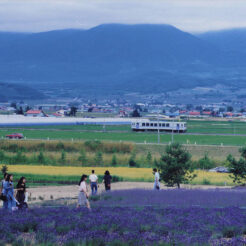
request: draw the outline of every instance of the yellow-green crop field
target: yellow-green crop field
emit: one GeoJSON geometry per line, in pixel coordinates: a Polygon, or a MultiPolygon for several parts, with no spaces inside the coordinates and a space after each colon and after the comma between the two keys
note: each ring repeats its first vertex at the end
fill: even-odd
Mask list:
{"type": "MultiPolygon", "coordinates": [[[[90,174],[93,168],[98,175],[104,175],[105,170],[109,170],[112,175],[118,176],[123,178],[123,180],[130,181],[145,181],[149,182],[153,180],[152,168],[139,168],[117,167],[75,167],[53,166],[44,166],[36,165],[38,166],[30,165],[9,165],[8,167],[9,171],[14,173],[39,175],[50,176],[79,176],[83,174],[90,174]]],[[[194,171],[198,175],[190,184],[199,184],[199,185],[203,184],[220,185],[218,186],[227,185],[231,186],[234,185],[232,180],[227,173],[216,173],[204,171],[194,171]]]]}

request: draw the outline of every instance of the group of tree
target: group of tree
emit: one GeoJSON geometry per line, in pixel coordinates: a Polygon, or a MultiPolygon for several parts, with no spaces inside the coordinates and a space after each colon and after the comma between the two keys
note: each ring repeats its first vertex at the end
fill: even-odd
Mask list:
{"type": "Polygon", "coordinates": [[[75,117],[77,113],[77,109],[78,110],[76,106],[72,106],[70,107],[69,116],[75,117]]]}
{"type": "Polygon", "coordinates": [[[138,109],[134,109],[132,113],[131,112],[131,116],[137,118],[137,117],[141,117],[141,115],[138,109]]]}
{"type": "Polygon", "coordinates": [[[237,160],[231,155],[230,154],[227,158],[227,162],[228,160],[231,175],[230,176],[233,180],[234,183],[243,184],[245,184],[246,180],[246,147],[244,147],[239,149],[240,155],[241,153],[241,158],[238,160],[237,160]]]}
{"type": "MultiPolygon", "coordinates": [[[[194,172],[195,168],[194,164],[191,160],[191,156],[188,152],[183,146],[178,143],[174,143],[167,146],[165,152],[162,156],[160,161],[156,165],[160,172],[160,176],[162,181],[169,186],[177,185],[178,188],[180,188],[180,184],[189,182],[193,180],[196,176],[194,172]]],[[[241,184],[245,185],[246,181],[246,147],[238,149],[241,154],[241,158],[239,160],[235,159],[232,155],[228,155],[227,160],[230,176],[233,180],[234,183],[241,184]]],[[[203,158],[198,161],[199,168],[204,169],[208,169],[215,166],[214,165],[213,161],[209,159],[207,153],[203,158]]]]}

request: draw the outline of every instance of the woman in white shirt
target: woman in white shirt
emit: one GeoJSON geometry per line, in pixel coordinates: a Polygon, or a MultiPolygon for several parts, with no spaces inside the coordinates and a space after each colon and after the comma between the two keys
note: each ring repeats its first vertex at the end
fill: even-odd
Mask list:
{"type": "Polygon", "coordinates": [[[159,173],[155,167],[153,170],[153,173],[155,177],[154,186],[154,190],[160,190],[160,177],[159,173]]]}
{"type": "Polygon", "coordinates": [[[86,206],[89,210],[90,208],[90,204],[88,200],[89,196],[86,183],[87,177],[88,176],[83,174],[79,183],[79,188],[78,203],[77,207],[86,206]]]}
{"type": "Polygon", "coordinates": [[[94,170],[92,170],[92,174],[89,176],[90,184],[91,188],[92,196],[97,194],[98,183],[98,179],[97,175],[96,175],[94,170]]]}

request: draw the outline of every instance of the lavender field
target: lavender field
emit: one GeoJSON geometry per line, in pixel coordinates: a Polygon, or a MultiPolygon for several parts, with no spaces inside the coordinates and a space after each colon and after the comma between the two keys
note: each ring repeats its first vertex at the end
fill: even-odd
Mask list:
{"type": "Polygon", "coordinates": [[[91,213],[85,208],[78,210],[74,207],[61,206],[57,207],[40,207],[32,208],[24,212],[18,212],[6,214],[2,209],[0,213],[1,218],[0,231],[0,245],[8,244],[15,245],[86,245],[90,246],[103,245],[117,246],[138,245],[154,245],[158,246],[165,245],[246,245],[246,192],[242,190],[221,191],[217,190],[210,191],[192,190],[171,190],[158,192],[143,190],[134,190],[130,191],[121,191],[108,193],[96,198],[91,201],[92,207],[91,213]]]}

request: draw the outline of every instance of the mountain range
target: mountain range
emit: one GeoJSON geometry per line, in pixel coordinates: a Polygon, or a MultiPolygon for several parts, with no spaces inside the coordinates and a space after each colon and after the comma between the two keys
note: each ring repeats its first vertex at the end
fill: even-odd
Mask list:
{"type": "Polygon", "coordinates": [[[240,28],[236,29],[230,29],[226,30],[214,31],[198,34],[197,37],[216,46],[222,50],[224,51],[235,52],[246,53],[246,28],[240,28]]]}
{"type": "Polygon", "coordinates": [[[36,88],[43,84],[51,84],[60,88],[65,87],[82,93],[95,93],[106,94],[128,92],[154,93],[182,88],[192,88],[196,86],[207,86],[216,84],[235,85],[236,80],[238,86],[246,86],[245,72],[244,68],[246,64],[246,29],[240,29],[194,34],[187,33],[169,25],[153,25],[147,24],[137,25],[105,24],[86,30],[59,30],[37,33],[16,33],[0,32],[0,81],[22,85],[31,85],[36,88]]]}

